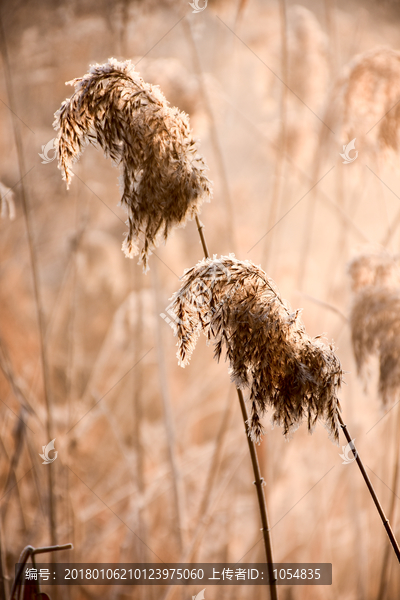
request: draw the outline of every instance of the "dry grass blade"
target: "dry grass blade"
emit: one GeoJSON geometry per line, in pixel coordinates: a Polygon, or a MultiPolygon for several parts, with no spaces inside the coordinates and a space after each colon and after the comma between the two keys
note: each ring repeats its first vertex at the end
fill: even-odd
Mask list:
{"type": "Polygon", "coordinates": [[[379,393],[384,405],[396,397],[400,388],[400,266],[396,258],[386,253],[372,253],[359,256],[350,263],[349,270],[354,296],[350,319],[353,349],[359,374],[363,373],[371,355],[377,354],[379,360],[380,369],[379,378],[379,393]]]}
{"type": "Polygon", "coordinates": [[[249,420],[250,432],[253,440],[259,441],[263,431],[260,419],[269,407],[273,410],[272,422],[283,427],[285,436],[296,430],[305,417],[308,422],[308,427],[311,432],[319,418],[323,420],[332,438],[337,442],[339,435],[338,412],[340,408],[337,393],[343,375],[340,363],[334,352],[334,348],[325,344],[318,338],[310,339],[299,317],[300,311],[291,312],[287,304],[283,302],[275,285],[261,268],[248,261],[239,261],[232,255],[205,259],[185,272],[180,290],[173,296],[169,314],[175,317],[175,333],[178,338],[178,358],[181,366],[185,366],[189,361],[201,330],[205,333],[209,342],[213,340],[215,348],[214,356],[219,360],[224,346],[229,360],[232,380],[239,389],[250,389],[251,414],[249,420]]]}
{"type": "Polygon", "coordinates": [[[161,235],[166,239],[171,228],[185,223],[199,213],[203,199],[211,196],[211,185],[204,172],[207,168],[191,135],[188,116],[176,108],[171,108],[158,87],[145,83],[129,60],[121,63],[112,58],[106,64],[91,66],[89,73],[68,83],[76,87],[71,98],[65,101],[55,115],[54,128],[59,131],[55,142],[60,167],[69,186],[72,174],[71,167],[88,143],[99,144],[106,156],[122,167],[121,183],[122,191],[121,204],[127,208],[129,230],[122,247],[129,258],[140,253],[140,261],[147,270],[148,257],[161,235]],[[139,248],[139,234],[144,234],[144,246],[139,248]]]}

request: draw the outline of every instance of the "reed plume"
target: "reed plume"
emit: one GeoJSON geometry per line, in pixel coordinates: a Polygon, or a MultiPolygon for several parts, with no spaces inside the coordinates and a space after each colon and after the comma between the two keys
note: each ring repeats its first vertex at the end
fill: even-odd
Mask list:
{"type": "MultiPolygon", "coordinates": [[[[376,156],[387,153],[388,150],[397,151],[399,147],[398,133],[400,125],[400,52],[386,47],[378,47],[358,55],[346,66],[342,75],[337,81],[332,90],[327,113],[323,119],[336,131],[340,131],[341,138],[344,144],[354,138],[376,156]]],[[[326,127],[324,133],[326,139],[329,134],[326,127]]]]}
{"type": "Polygon", "coordinates": [[[203,259],[194,267],[185,271],[180,289],[174,295],[168,311],[174,320],[173,325],[178,341],[178,363],[184,367],[189,361],[201,331],[214,343],[214,357],[219,361],[224,346],[230,365],[231,379],[240,390],[250,389],[251,414],[249,420],[250,433],[253,441],[260,441],[263,430],[260,420],[269,407],[273,410],[272,423],[282,426],[285,437],[296,430],[305,417],[311,432],[319,418],[323,421],[333,440],[338,441],[339,435],[338,413],[340,408],[337,392],[343,377],[340,363],[334,352],[334,348],[325,344],[318,338],[309,338],[299,317],[300,310],[291,312],[290,307],[282,300],[274,283],[261,268],[248,261],[239,261],[233,255],[203,259]]]}
{"type": "Polygon", "coordinates": [[[15,213],[14,194],[12,190],[5,186],[0,180],[0,218],[4,218],[8,217],[11,221],[15,219],[15,213]]]}
{"type": "Polygon", "coordinates": [[[360,375],[364,375],[366,366],[371,355],[377,355],[379,360],[379,384],[378,391],[384,405],[396,397],[400,389],[400,266],[397,258],[385,253],[372,253],[359,256],[352,261],[349,266],[349,274],[351,278],[354,297],[350,318],[352,343],[358,371],[360,375]]]}
{"type": "Polygon", "coordinates": [[[76,87],[72,97],[63,102],[60,109],[55,113],[54,127],[58,132],[55,144],[59,167],[69,187],[72,176],[72,164],[77,161],[88,143],[99,144],[106,156],[122,167],[121,182],[122,194],[121,203],[128,211],[128,231],[123,246],[126,256],[132,257],[139,254],[139,262],[143,263],[144,271],[148,269],[148,258],[161,236],[167,239],[170,229],[175,226],[182,226],[199,213],[202,202],[211,196],[211,183],[204,173],[207,167],[192,136],[187,115],[176,108],[171,108],[158,87],[145,83],[130,61],[122,62],[110,58],[108,63],[92,65],[88,74],[67,83],[76,87]],[[140,250],[139,237],[141,233],[145,238],[140,250]]]}

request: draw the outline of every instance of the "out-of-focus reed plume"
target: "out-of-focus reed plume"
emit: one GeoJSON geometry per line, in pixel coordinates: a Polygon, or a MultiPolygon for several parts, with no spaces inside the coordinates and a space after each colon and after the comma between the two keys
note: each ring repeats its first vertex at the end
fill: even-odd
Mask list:
{"type": "Polygon", "coordinates": [[[158,87],[145,83],[130,61],[120,62],[112,58],[106,63],[93,65],[87,74],[70,82],[76,89],[71,98],[64,101],[55,115],[54,127],[58,132],[55,145],[60,168],[68,186],[73,175],[71,166],[77,160],[88,143],[99,144],[106,156],[122,167],[121,183],[122,191],[121,204],[127,208],[129,230],[122,247],[129,258],[139,254],[145,270],[148,266],[148,258],[161,235],[166,239],[171,228],[185,223],[199,213],[202,202],[211,195],[211,185],[204,172],[207,168],[192,137],[187,115],[176,108],[171,108],[158,87]],[[140,250],[139,239],[142,233],[145,242],[140,250]]]}
{"type": "Polygon", "coordinates": [[[275,285],[262,269],[247,261],[239,261],[232,255],[205,259],[185,272],[180,290],[173,295],[169,313],[174,316],[174,327],[178,340],[178,358],[181,366],[188,364],[201,330],[206,334],[208,342],[213,341],[215,349],[214,355],[219,361],[224,344],[230,367],[231,378],[238,388],[250,390],[251,415],[249,421],[252,439],[259,442],[263,429],[260,419],[269,406],[273,411],[272,422],[283,427],[285,436],[296,430],[305,417],[308,422],[308,430],[312,431],[318,418],[322,419],[332,438],[337,442],[339,435],[338,412],[340,408],[337,392],[342,380],[341,366],[332,346],[325,345],[319,338],[310,339],[299,317],[300,309],[293,312],[281,298],[275,285]]]}
{"type": "Polygon", "coordinates": [[[396,397],[400,389],[400,264],[398,258],[382,252],[361,255],[352,260],[349,266],[349,271],[354,296],[350,319],[352,342],[358,373],[364,374],[366,366],[371,355],[378,355],[380,370],[379,377],[379,395],[385,405],[396,397]]]}
{"type": "Polygon", "coordinates": [[[5,186],[0,180],[0,218],[4,218],[8,217],[11,221],[15,219],[15,213],[14,194],[12,190],[5,186]]]}
{"type": "Polygon", "coordinates": [[[378,155],[383,151],[397,151],[399,147],[398,131],[400,126],[400,106],[398,102],[400,95],[400,52],[386,47],[378,47],[356,56],[346,67],[343,74],[337,82],[332,91],[327,113],[323,120],[337,132],[340,131],[341,138],[344,144],[355,138],[374,154],[378,155]]]}

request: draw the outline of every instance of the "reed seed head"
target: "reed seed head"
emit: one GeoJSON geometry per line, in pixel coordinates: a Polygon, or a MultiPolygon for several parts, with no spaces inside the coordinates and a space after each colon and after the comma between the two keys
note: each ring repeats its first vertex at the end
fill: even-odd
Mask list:
{"type": "Polygon", "coordinates": [[[292,312],[287,304],[282,300],[274,283],[261,268],[248,261],[239,261],[232,255],[205,259],[184,273],[181,288],[172,296],[169,314],[175,317],[174,329],[178,339],[178,359],[181,366],[188,364],[201,330],[214,345],[214,357],[219,361],[224,347],[230,366],[231,379],[238,388],[250,390],[251,414],[249,420],[250,433],[253,441],[259,441],[263,432],[260,419],[269,407],[273,410],[272,423],[282,426],[285,437],[296,430],[303,420],[307,418],[308,428],[311,432],[320,417],[332,437],[337,443],[339,435],[338,412],[340,408],[337,392],[342,380],[341,366],[332,346],[327,345],[318,338],[313,339],[308,336],[300,319],[300,309],[292,312]]]}
{"type": "Polygon", "coordinates": [[[207,167],[191,134],[188,116],[176,108],[171,108],[158,87],[145,83],[130,61],[120,62],[112,58],[106,63],[91,66],[89,73],[68,83],[76,87],[72,97],[63,102],[61,107],[55,114],[54,126],[58,133],[55,144],[59,166],[68,185],[71,181],[73,163],[77,160],[88,143],[99,144],[106,156],[122,167],[121,180],[122,195],[121,203],[128,211],[128,232],[122,248],[129,257],[139,254],[145,271],[148,267],[148,257],[162,235],[166,241],[171,227],[182,226],[199,213],[202,202],[211,196],[211,183],[204,173],[207,167]],[[142,234],[144,239],[141,249],[139,241],[142,234]]]}
{"type": "Polygon", "coordinates": [[[382,252],[374,254],[367,254],[359,256],[350,263],[349,270],[354,295],[350,318],[352,343],[358,371],[360,375],[365,375],[365,369],[372,355],[376,355],[379,360],[379,380],[378,389],[380,398],[385,406],[397,397],[400,389],[400,266],[398,258],[382,252]]]}
{"type": "Polygon", "coordinates": [[[356,56],[347,67],[344,74],[339,83],[339,87],[335,89],[334,94],[341,105],[339,114],[343,116],[342,127],[342,135],[344,143],[356,137],[359,143],[364,144],[378,154],[384,150],[392,150],[396,152],[399,148],[400,106],[398,102],[400,95],[400,52],[386,47],[378,47],[356,56]]]}

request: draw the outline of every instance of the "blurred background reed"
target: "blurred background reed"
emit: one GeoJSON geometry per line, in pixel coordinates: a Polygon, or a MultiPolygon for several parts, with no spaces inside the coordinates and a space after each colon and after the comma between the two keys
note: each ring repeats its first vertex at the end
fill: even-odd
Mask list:
{"type": "MultiPolygon", "coordinates": [[[[64,83],[87,72],[90,63],[131,59],[145,80],[160,86],[170,103],[187,112],[214,182],[214,200],[203,206],[202,217],[211,253],[232,253],[261,265],[294,308],[302,307],[307,332],[333,339],[346,376],[341,398],[345,419],[399,538],[400,515],[396,514],[399,445],[397,391],[384,406],[379,396],[379,365],[376,356],[368,364],[368,377],[358,378],[349,323],[352,301],[348,263],[362,252],[398,254],[400,239],[400,195],[397,144],[400,57],[400,3],[392,2],[255,0],[211,1],[198,15],[184,1],[2,0],[0,12],[4,37],[0,67],[0,194],[12,188],[16,218],[9,219],[10,194],[3,199],[0,223],[0,402],[1,565],[10,578],[22,546],[73,542],[75,550],[62,553],[58,560],[79,562],[202,561],[263,561],[263,549],[253,479],[239,406],[224,363],[216,365],[202,337],[188,369],[178,368],[173,331],[160,317],[179,284],[178,278],[203,255],[194,222],[177,231],[151,256],[149,274],[121,252],[126,215],[119,203],[118,172],[97,149],[89,147],[74,168],[76,176],[67,192],[55,162],[41,163],[42,147],[54,138],[53,113],[73,90],[64,83]],[[38,453],[54,437],[58,458],[50,465],[43,465],[38,453]],[[354,138],[358,157],[350,164],[343,164],[343,146],[354,138]],[[53,522],[49,517],[49,468],[51,472],[53,522]]],[[[355,463],[345,466],[320,424],[311,437],[303,425],[287,444],[279,427],[271,431],[268,415],[259,454],[269,509],[276,562],[333,562],[332,587],[279,587],[283,600],[399,598],[400,571],[355,463]]],[[[61,589],[61,598],[166,598],[189,598],[201,589],[93,587],[61,589]]],[[[265,588],[207,587],[206,598],[268,598],[265,588]]]]}

